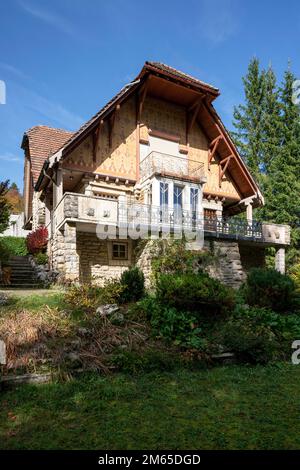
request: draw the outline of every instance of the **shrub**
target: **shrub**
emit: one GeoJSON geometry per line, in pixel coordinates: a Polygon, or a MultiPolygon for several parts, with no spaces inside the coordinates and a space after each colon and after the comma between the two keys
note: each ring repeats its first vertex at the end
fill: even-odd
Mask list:
{"type": "Polygon", "coordinates": [[[46,227],[40,227],[34,231],[30,232],[27,236],[26,240],[27,248],[29,253],[34,254],[42,251],[46,248],[48,239],[48,231],[46,227]]]}
{"type": "Polygon", "coordinates": [[[299,294],[300,292],[300,263],[299,263],[295,265],[294,265],[291,270],[290,275],[296,286],[296,289],[299,294]]]}
{"type": "Polygon", "coordinates": [[[3,251],[7,252],[9,256],[24,256],[28,254],[28,252],[26,244],[26,239],[21,237],[5,236],[7,237],[1,237],[0,242],[0,252],[3,251]]]}
{"type": "Polygon", "coordinates": [[[159,249],[159,254],[153,258],[152,265],[152,270],[155,278],[161,274],[172,274],[193,273],[199,271],[200,267],[202,268],[210,262],[213,256],[210,252],[195,252],[186,249],[186,240],[158,240],[157,242],[159,249]]]}
{"type": "Polygon", "coordinates": [[[296,293],[296,287],[294,281],[289,276],[282,274],[275,270],[271,269],[254,268],[250,272],[247,277],[246,283],[241,288],[245,300],[249,305],[268,308],[275,311],[281,312],[290,311],[295,307],[297,298],[296,293]]]}
{"type": "Polygon", "coordinates": [[[46,253],[39,252],[41,253],[35,253],[34,258],[35,262],[39,265],[46,265],[48,262],[48,257],[46,253]]]}
{"type": "Polygon", "coordinates": [[[65,299],[67,304],[74,309],[80,310],[87,313],[94,313],[97,307],[103,304],[119,302],[124,287],[117,281],[109,281],[102,287],[89,284],[73,285],[68,289],[65,295],[65,299]]]}
{"type": "Polygon", "coordinates": [[[236,354],[241,361],[253,363],[266,363],[274,359],[278,358],[280,346],[275,334],[270,326],[260,324],[251,318],[236,318],[227,322],[223,328],[222,335],[223,344],[236,354]]]}
{"type": "Polygon", "coordinates": [[[241,320],[246,319],[253,322],[257,325],[264,326],[271,328],[276,335],[280,342],[287,340],[290,341],[296,338],[300,337],[300,315],[296,314],[291,314],[286,316],[266,308],[242,306],[240,305],[235,309],[233,317],[241,320]]]}
{"type": "Polygon", "coordinates": [[[152,334],[156,337],[161,337],[174,344],[183,347],[200,349],[204,347],[205,341],[200,335],[202,330],[198,327],[195,315],[188,311],[179,311],[172,307],[167,306],[157,301],[157,298],[148,296],[137,305],[144,311],[146,316],[150,322],[152,329],[152,334]]]}
{"type": "Polygon", "coordinates": [[[145,289],[144,284],[144,275],[141,270],[137,267],[133,267],[123,272],[120,281],[121,286],[123,286],[123,290],[121,298],[123,302],[137,301],[143,297],[145,289]]]}
{"type": "Polygon", "coordinates": [[[169,306],[174,307],[179,310],[189,310],[197,312],[200,316],[225,313],[229,310],[233,308],[235,300],[233,291],[229,288],[223,285],[220,281],[213,279],[205,272],[200,272],[196,274],[189,273],[178,275],[163,274],[158,277],[157,288],[157,297],[160,302],[169,306]]]}

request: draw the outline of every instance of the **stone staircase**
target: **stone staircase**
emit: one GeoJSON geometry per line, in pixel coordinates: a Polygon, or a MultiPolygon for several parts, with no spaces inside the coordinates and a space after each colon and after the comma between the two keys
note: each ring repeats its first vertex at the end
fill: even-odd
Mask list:
{"type": "MultiPolygon", "coordinates": [[[[22,289],[32,289],[41,287],[41,284],[39,280],[37,280],[36,275],[34,269],[30,263],[28,257],[24,256],[14,256],[10,258],[8,265],[12,268],[11,279],[11,284],[5,287],[9,288],[22,289]]],[[[0,286],[3,288],[3,285],[0,286]]]]}

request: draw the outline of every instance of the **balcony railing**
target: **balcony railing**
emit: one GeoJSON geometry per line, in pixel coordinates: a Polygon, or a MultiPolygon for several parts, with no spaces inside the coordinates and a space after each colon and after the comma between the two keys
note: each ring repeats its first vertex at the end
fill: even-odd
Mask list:
{"type": "Polygon", "coordinates": [[[140,204],[136,203],[128,206],[124,205],[119,207],[119,224],[123,225],[127,224],[136,226],[141,225],[143,230],[156,231],[169,229],[177,231],[184,230],[203,230],[206,237],[212,236],[214,237],[259,242],[270,245],[277,244],[286,245],[290,243],[290,230],[288,226],[284,225],[269,224],[256,221],[250,221],[234,218],[203,218],[199,213],[179,208],[175,209],[150,205],[140,204]]]}
{"type": "Polygon", "coordinates": [[[203,163],[190,159],[187,157],[180,157],[153,151],[140,162],[140,176],[142,181],[154,175],[166,176],[173,177],[185,180],[191,180],[197,183],[204,175],[204,167],[203,163]]]}
{"type": "Polygon", "coordinates": [[[52,215],[52,226],[54,231],[62,227],[65,221],[116,226],[120,228],[141,226],[143,230],[155,232],[173,230],[177,232],[188,230],[204,232],[205,237],[213,237],[260,242],[269,245],[288,245],[290,241],[290,226],[263,223],[255,221],[250,221],[234,218],[203,218],[200,213],[183,209],[179,207],[175,208],[165,207],[135,203],[126,204],[118,201],[100,197],[96,197],[73,193],[66,193],[56,207],[52,215]]]}
{"type": "Polygon", "coordinates": [[[116,200],[81,194],[66,192],[56,207],[53,214],[53,226],[55,230],[61,226],[66,219],[79,222],[111,224],[116,225],[118,220],[118,201],[116,200]]]}

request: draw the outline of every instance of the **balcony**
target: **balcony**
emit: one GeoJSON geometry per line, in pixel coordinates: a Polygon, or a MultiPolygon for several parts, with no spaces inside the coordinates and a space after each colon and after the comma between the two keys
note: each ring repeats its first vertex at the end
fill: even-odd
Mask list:
{"type": "Polygon", "coordinates": [[[154,233],[168,231],[177,231],[176,232],[189,230],[195,232],[196,230],[203,231],[205,238],[213,237],[223,239],[229,239],[247,242],[253,242],[260,243],[266,246],[279,245],[284,246],[290,244],[290,227],[286,225],[269,224],[256,221],[248,222],[250,221],[234,218],[229,219],[217,218],[213,219],[200,217],[198,213],[185,210],[176,210],[169,208],[135,203],[137,204],[119,206],[119,224],[122,226],[128,225],[137,227],[139,225],[144,232],[150,232],[154,233]]]}
{"type": "Polygon", "coordinates": [[[140,162],[140,177],[142,182],[152,176],[156,175],[180,179],[199,183],[204,176],[204,167],[203,163],[189,159],[188,157],[179,157],[153,151],[140,162]]]}
{"type": "Polygon", "coordinates": [[[117,225],[118,217],[118,201],[116,200],[67,192],[65,193],[53,212],[53,217],[52,221],[54,230],[60,229],[66,220],[76,222],[89,223],[93,224],[102,223],[106,225],[117,225]]]}
{"type": "Polygon", "coordinates": [[[121,228],[140,226],[145,233],[157,233],[166,231],[177,232],[189,230],[195,232],[196,230],[204,232],[205,238],[213,237],[260,243],[266,246],[279,245],[284,246],[290,244],[290,227],[286,225],[279,225],[259,222],[255,221],[249,222],[245,220],[234,218],[202,218],[198,213],[190,211],[137,203],[121,203],[117,200],[66,192],[53,212],[52,225],[54,231],[59,229],[68,221],[85,224],[96,224],[109,225],[121,228]]]}

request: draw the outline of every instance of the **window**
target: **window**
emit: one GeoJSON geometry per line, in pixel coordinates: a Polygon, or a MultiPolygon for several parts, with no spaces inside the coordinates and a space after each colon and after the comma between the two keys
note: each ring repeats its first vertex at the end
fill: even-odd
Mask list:
{"type": "Polygon", "coordinates": [[[175,209],[177,207],[183,208],[182,207],[182,200],[183,188],[182,186],[174,185],[174,194],[173,201],[175,209]]]}
{"type": "Polygon", "coordinates": [[[216,210],[210,209],[204,209],[204,229],[208,231],[216,231],[217,227],[217,214],[216,210]]]}
{"type": "Polygon", "coordinates": [[[160,182],[160,206],[168,206],[168,183],[162,182],[160,182]]]}
{"type": "Polygon", "coordinates": [[[190,206],[192,214],[193,220],[194,218],[195,220],[198,209],[198,194],[199,196],[198,188],[191,188],[190,191],[190,206]]]}
{"type": "Polygon", "coordinates": [[[112,259],[125,260],[129,259],[128,258],[128,245],[125,243],[113,243],[112,246],[112,259]]]}

